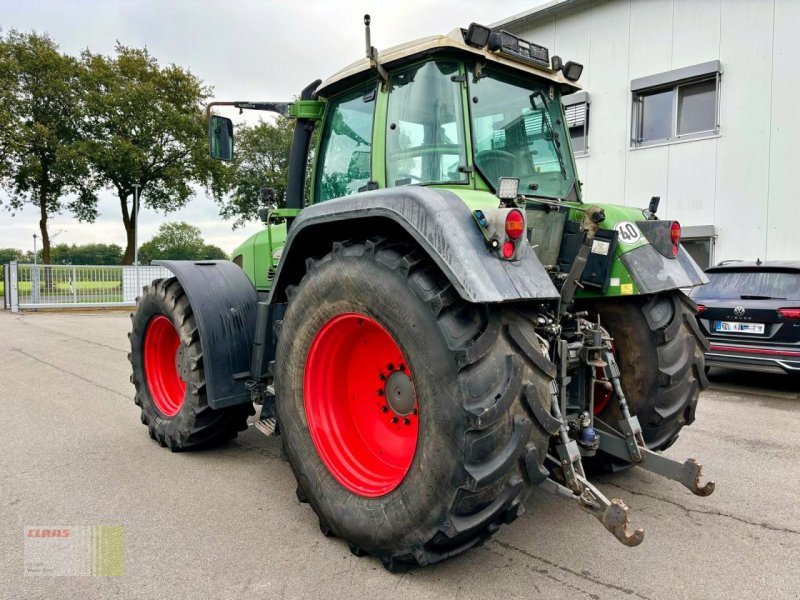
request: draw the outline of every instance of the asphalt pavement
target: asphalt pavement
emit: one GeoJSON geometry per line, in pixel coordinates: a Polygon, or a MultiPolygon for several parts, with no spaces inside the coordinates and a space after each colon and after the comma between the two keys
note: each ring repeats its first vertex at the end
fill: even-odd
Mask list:
{"type": "Polygon", "coordinates": [[[403,598],[484,598],[624,598],[629,599],[800,598],[800,468],[800,381],[783,377],[712,371],[713,388],[703,393],[695,422],[665,454],[681,460],[695,456],[718,488],[709,498],[696,497],[680,485],[639,470],[601,477],[597,483],[606,496],[622,498],[632,509],[632,522],[646,530],[645,542],[632,549],[619,544],[597,521],[568,502],[535,490],[527,502],[525,515],[499,531],[487,544],[451,561],[399,575],[387,573],[376,559],[354,557],[341,539],[323,537],[311,508],[296,501],[293,475],[280,456],[280,442],[251,428],[223,448],[173,454],[150,439],[134,405],[127,358],[129,317],[123,312],[12,314],[0,311],[0,526],[0,598],[103,598],[403,598]],[[26,576],[25,537],[29,527],[60,528],[86,525],[124,525],[124,576],[26,576]]]}

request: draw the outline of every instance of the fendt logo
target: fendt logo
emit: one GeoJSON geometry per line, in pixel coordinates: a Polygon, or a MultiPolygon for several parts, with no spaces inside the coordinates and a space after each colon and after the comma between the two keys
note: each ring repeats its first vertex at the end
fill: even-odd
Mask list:
{"type": "Polygon", "coordinates": [[[49,538],[60,537],[65,538],[70,536],[70,529],[27,529],[27,537],[49,538]]]}
{"type": "Polygon", "coordinates": [[[740,317],[744,316],[745,312],[745,308],[741,306],[738,306],[734,308],[734,315],[738,317],[740,317]]]}

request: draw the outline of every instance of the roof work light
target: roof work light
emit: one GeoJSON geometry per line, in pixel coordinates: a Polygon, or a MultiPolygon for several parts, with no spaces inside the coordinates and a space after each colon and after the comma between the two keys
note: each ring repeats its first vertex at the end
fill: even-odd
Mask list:
{"type": "Polygon", "coordinates": [[[583,65],[579,63],[571,61],[567,61],[562,68],[562,72],[565,78],[571,81],[577,81],[581,77],[583,69],[583,65]]]}
{"type": "Polygon", "coordinates": [[[470,25],[465,35],[465,43],[476,48],[482,48],[487,45],[491,31],[488,27],[472,22],[470,25]]]}

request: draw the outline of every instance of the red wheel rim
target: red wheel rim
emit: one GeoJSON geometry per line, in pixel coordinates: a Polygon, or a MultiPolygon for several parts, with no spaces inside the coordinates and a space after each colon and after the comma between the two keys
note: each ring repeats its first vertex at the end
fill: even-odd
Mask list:
{"type": "Polygon", "coordinates": [[[186,384],[180,377],[177,365],[180,340],[172,323],[166,316],[158,315],[151,319],[148,324],[144,339],[144,369],[146,382],[155,405],[158,411],[167,417],[175,416],[180,410],[184,400],[186,384]]]}
{"type": "Polygon", "coordinates": [[[407,473],[414,458],[418,436],[418,406],[411,372],[403,353],[389,332],[369,316],[346,312],[331,319],[321,327],[311,346],[307,357],[304,380],[304,404],[309,431],[320,458],[337,481],[349,491],[364,497],[377,497],[387,494],[399,486],[407,473]]]}
{"type": "MultiPolygon", "coordinates": [[[[606,408],[614,394],[612,389],[608,388],[599,381],[595,383],[594,400],[594,416],[598,415],[606,408]]],[[[601,379],[605,379],[605,374],[604,369],[598,367],[595,371],[596,378],[601,379]]]]}

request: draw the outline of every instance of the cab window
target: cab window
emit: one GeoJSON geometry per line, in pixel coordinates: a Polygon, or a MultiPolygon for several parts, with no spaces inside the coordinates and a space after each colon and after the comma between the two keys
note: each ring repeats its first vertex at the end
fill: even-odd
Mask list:
{"type": "Polygon", "coordinates": [[[359,189],[365,187],[370,179],[371,155],[371,143],[375,98],[374,87],[360,89],[329,101],[328,110],[318,168],[316,201],[321,201],[357,193],[359,189]]]}
{"type": "Polygon", "coordinates": [[[390,187],[412,184],[467,182],[467,175],[459,167],[467,167],[465,148],[461,88],[459,81],[459,63],[447,61],[429,61],[391,75],[386,137],[386,186],[390,187]]]}

